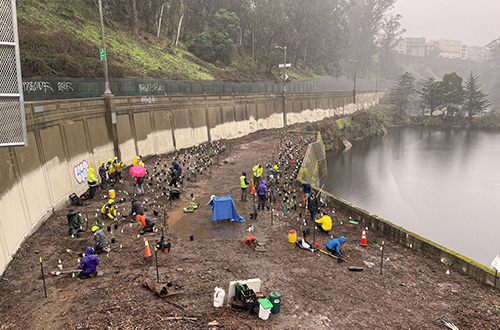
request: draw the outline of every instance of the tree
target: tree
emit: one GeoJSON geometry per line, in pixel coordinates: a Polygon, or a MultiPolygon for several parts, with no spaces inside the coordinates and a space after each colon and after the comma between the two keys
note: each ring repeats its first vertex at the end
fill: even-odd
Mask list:
{"type": "Polygon", "coordinates": [[[234,58],[237,52],[239,32],[239,20],[235,13],[229,12],[225,9],[221,9],[215,13],[211,27],[191,39],[188,45],[188,49],[201,59],[213,63],[219,62],[223,64],[230,64],[234,58]]]}
{"type": "Polygon", "coordinates": [[[411,95],[413,94],[415,90],[414,85],[415,79],[410,73],[406,72],[399,77],[394,88],[390,91],[390,99],[391,103],[395,105],[401,116],[404,116],[406,108],[410,100],[411,95]]]}
{"type": "Polygon", "coordinates": [[[481,87],[478,81],[479,77],[475,75],[471,72],[465,83],[464,90],[464,101],[462,109],[462,112],[467,116],[469,120],[472,120],[473,116],[480,114],[487,109],[487,107],[491,105],[487,97],[488,95],[481,90],[481,87]]]}
{"type": "Polygon", "coordinates": [[[346,58],[357,61],[358,69],[361,74],[371,68],[373,59],[378,50],[377,43],[377,39],[381,29],[385,15],[393,6],[396,0],[351,0],[351,9],[348,16],[348,26],[350,37],[350,47],[345,55],[346,58]]]}
{"type": "Polygon", "coordinates": [[[431,118],[433,116],[433,112],[441,107],[444,103],[444,98],[443,87],[440,81],[438,81],[431,77],[431,78],[422,81],[422,88],[419,92],[424,109],[429,109],[431,118]]]}
{"type": "Polygon", "coordinates": [[[443,95],[446,111],[447,116],[454,116],[459,110],[460,105],[463,103],[464,93],[462,85],[463,79],[454,72],[453,73],[445,74],[441,83],[442,85],[443,95]]]}
{"type": "Polygon", "coordinates": [[[401,28],[400,20],[402,16],[398,14],[396,15],[389,15],[384,18],[381,23],[381,29],[377,41],[379,49],[378,56],[378,69],[382,74],[383,77],[387,78],[391,78],[397,67],[396,66],[395,48],[400,39],[400,37],[406,30],[401,28]]]}

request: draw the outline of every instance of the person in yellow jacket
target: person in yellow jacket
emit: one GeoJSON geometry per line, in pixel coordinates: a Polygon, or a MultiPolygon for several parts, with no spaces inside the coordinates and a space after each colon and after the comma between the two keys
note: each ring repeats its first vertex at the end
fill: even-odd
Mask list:
{"type": "Polygon", "coordinates": [[[115,168],[113,164],[112,163],[107,166],[107,173],[109,181],[109,183],[111,184],[112,188],[116,182],[116,177],[115,168]]]}
{"type": "Polygon", "coordinates": [[[113,199],[109,199],[107,203],[103,205],[103,206],[101,209],[101,217],[102,219],[106,219],[108,218],[114,220],[116,217],[117,213],[115,207],[115,202],[113,199]]]}
{"type": "Polygon", "coordinates": [[[89,189],[89,199],[93,199],[98,186],[98,181],[95,175],[94,170],[92,167],[90,167],[88,173],[87,178],[89,189]]]}
{"type": "Polygon", "coordinates": [[[323,216],[319,219],[315,220],[316,224],[316,225],[320,231],[327,233],[332,229],[332,220],[330,216],[328,214],[324,213],[323,212],[323,216]]]}
{"type": "Polygon", "coordinates": [[[253,182],[255,187],[257,187],[260,185],[262,173],[263,173],[263,169],[261,164],[257,164],[252,168],[253,172],[253,182]]]}
{"type": "Polygon", "coordinates": [[[246,191],[248,187],[249,183],[246,177],[246,172],[242,172],[242,174],[240,177],[241,195],[241,201],[242,201],[246,202],[246,198],[247,194],[246,191]]]}
{"type": "Polygon", "coordinates": [[[119,161],[117,157],[114,157],[113,165],[113,169],[115,174],[115,180],[118,181],[118,180],[121,181],[122,179],[122,175],[123,163],[120,161],[119,161]]]}
{"type": "Polygon", "coordinates": [[[132,165],[139,165],[144,167],[145,165],[142,160],[142,156],[136,156],[132,162],[132,165]]]}

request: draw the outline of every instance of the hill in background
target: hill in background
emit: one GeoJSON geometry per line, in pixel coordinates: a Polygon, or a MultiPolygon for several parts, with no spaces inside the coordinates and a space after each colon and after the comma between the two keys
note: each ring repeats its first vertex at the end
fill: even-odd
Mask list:
{"type": "MultiPolygon", "coordinates": [[[[101,34],[98,9],[97,5],[88,5],[93,1],[59,0],[18,0],[17,5],[22,73],[24,77],[43,76],[82,77],[103,77],[103,70],[99,55],[101,44],[101,34]]],[[[219,67],[201,60],[186,50],[181,43],[178,47],[173,47],[173,42],[160,35],[160,38],[140,31],[137,35],[133,35],[125,22],[113,21],[105,17],[105,35],[108,65],[110,77],[117,78],[142,78],[184,80],[279,81],[279,71],[271,74],[252,70],[250,58],[241,52],[235,61],[227,67],[219,67]]],[[[311,74],[295,70],[295,74],[291,74],[297,79],[313,78],[311,74]]]]}

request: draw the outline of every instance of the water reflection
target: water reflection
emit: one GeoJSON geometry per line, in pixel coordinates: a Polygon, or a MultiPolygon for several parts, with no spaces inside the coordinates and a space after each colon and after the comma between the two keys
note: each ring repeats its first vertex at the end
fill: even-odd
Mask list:
{"type": "Polygon", "coordinates": [[[347,151],[328,154],[328,177],[325,183],[325,189],[336,195],[388,220],[487,265],[500,251],[500,242],[494,233],[500,212],[498,204],[500,197],[500,172],[497,167],[500,162],[500,133],[488,131],[455,129],[437,130],[419,127],[393,129],[388,135],[360,142],[347,151]]]}

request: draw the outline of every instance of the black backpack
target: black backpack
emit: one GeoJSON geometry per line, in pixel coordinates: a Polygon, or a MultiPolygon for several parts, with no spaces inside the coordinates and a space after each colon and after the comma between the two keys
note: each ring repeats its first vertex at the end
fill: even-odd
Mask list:
{"type": "Polygon", "coordinates": [[[138,177],[137,180],[138,184],[140,184],[144,183],[144,176],[140,176],[142,177],[138,177]]]}

